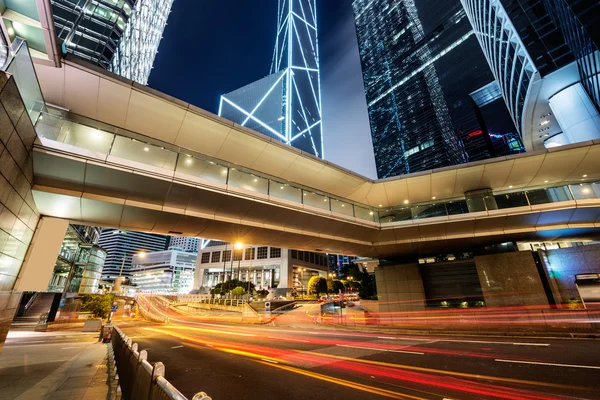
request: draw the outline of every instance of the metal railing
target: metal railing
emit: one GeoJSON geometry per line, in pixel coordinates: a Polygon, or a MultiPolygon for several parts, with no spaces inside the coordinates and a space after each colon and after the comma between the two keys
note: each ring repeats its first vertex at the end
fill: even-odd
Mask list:
{"type": "MultiPolygon", "coordinates": [[[[165,379],[165,367],[163,363],[157,362],[152,365],[147,360],[147,352],[144,350],[138,351],[138,345],[126,336],[116,325],[111,338],[121,389],[124,400],[187,400],[187,398],[165,379]]],[[[211,398],[202,391],[193,396],[193,400],[211,400],[211,398]]]]}

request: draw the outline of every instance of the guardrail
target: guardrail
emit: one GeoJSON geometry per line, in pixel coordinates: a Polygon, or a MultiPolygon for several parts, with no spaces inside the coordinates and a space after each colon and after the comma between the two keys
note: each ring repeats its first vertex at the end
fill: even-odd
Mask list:
{"type": "Polygon", "coordinates": [[[176,306],[194,304],[208,304],[215,305],[230,306],[239,307],[243,306],[246,302],[245,300],[237,299],[213,299],[207,298],[205,299],[199,299],[195,301],[179,301],[170,303],[172,306],[176,306]]]}
{"type": "MultiPolygon", "coordinates": [[[[138,351],[138,345],[126,336],[119,328],[115,326],[111,339],[122,394],[124,399],[129,400],[189,400],[165,379],[165,367],[163,363],[157,362],[152,365],[147,360],[147,352],[144,350],[138,351]]],[[[207,394],[203,392],[196,393],[192,400],[212,400],[207,394]]]]}

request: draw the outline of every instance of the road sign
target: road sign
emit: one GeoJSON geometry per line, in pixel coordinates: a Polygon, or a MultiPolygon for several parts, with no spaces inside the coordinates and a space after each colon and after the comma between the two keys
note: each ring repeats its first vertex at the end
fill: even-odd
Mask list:
{"type": "Polygon", "coordinates": [[[113,313],[117,311],[118,307],[118,305],[117,304],[113,304],[111,307],[111,312],[113,312],[113,313]]]}

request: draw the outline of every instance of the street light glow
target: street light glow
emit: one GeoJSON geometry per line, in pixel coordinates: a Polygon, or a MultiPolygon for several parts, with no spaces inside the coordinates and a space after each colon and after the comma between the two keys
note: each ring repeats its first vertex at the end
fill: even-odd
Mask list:
{"type": "Polygon", "coordinates": [[[242,242],[236,242],[234,246],[235,249],[238,250],[242,249],[244,245],[243,244],[242,242]]]}

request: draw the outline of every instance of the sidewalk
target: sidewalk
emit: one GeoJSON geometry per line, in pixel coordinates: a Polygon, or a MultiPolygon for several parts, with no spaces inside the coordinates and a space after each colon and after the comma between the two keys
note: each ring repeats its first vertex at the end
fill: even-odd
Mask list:
{"type": "Polygon", "coordinates": [[[106,362],[107,346],[97,341],[98,333],[64,332],[17,332],[10,332],[0,355],[0,400],[26,400],[47,399],[51,400],[68,399],[102,400],[111,399],[106,362]]]}

